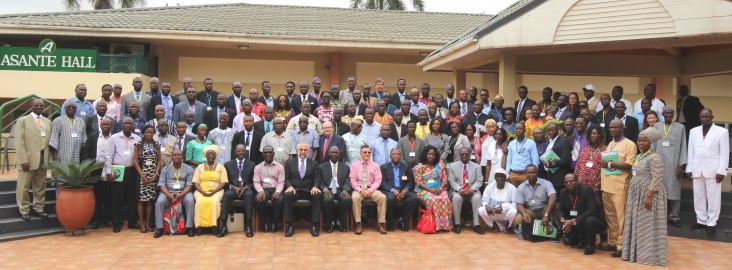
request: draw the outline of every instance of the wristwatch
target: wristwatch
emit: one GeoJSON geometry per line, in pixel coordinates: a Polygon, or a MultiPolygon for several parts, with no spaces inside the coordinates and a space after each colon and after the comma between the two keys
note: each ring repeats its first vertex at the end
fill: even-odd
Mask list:
{"type": "Polygon", "coordinates": [[[544,213],[543,217],[544,215],[544,217],[548,217],[548,213],[544,213]]]}

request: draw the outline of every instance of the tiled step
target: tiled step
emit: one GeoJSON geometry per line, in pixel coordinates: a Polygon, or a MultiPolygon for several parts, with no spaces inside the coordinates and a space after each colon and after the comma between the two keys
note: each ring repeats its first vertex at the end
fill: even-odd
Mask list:
{"type": "Polygon", "coordinates": [[[18,240],[34,237],[50,235],[55,234],[62,233],[66,230],[61,226],[57,226],[53,227],[31,230],[24,231],[2,234],[0,234],[0,242],[18,240]]]}

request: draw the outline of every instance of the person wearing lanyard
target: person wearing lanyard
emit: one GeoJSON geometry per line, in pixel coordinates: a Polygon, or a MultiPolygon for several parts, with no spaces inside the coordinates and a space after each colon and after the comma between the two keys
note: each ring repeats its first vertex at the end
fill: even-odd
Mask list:
{"type": "MultiPolygon", "coordinates": [[[[274,160],[283,165],[290,157],[294,157],[296,153],[294,142],[290,133],[284,132],[284,119],[280,117],[276,117],[274,120],[274,131],[269,133],[262,137],[259,152],[263,151],[265,146],[271,146],[275,151],[274,156],[274,160]]],[[[246,141],[246,137],[239,136],[245,141],[246,141]]],[[[235,138],[234,142],[240,142],[235,138]]]]}
{"type": "Polygon", "coordinates": [[[137,191],[135,187],[138,175],[133,165],[133,156],[134,144],[140,141],[140,137],[132,132],[134,127],[132,118],[125,116],[122,120],[122,130],[112,136],[106,152],[107,166],[116,165],[124,167],[124,175],[121,182],[116,181],[110,170],[107,176],[108,181],[112,183],[111,192],[111,206],[112,214],[113,232],[117,233],[121,231],[123,221],[122,216],[123,207],[122,203],[126,201],[127,211],[128,228],[133,229],[139,229],[140,227],[137,223],[136,199],[137,191]]]}
{"type": "MultiPolygon", "coordinates": [[[[79,162],[80,158],[81,150],[85,143],[87,137],[84,123],[81,118],[75,117],[77,106],[75,102],[67,102],[63,105],[66,109],[66,114],[53,120],[49,139],[49,144],[53,160],[65,163],[72,162],[79,162]]],[[[59,175],[54,175],[54,179],[58,179],[59,175]]]]}
{"type": "Polygon", "coordinates": [[[418,206],[418,199],[414,191],[414,181],[412,172],[407,163],[402,160],[402,154],[400,150],[396,148],[391,148],[389,159],[386,163],[380,166],[383,179],[379,188],[382,193],[386,195],[387,199],[387,231],[394,231],[394,216],[397,215],[397,202],[403,202],[405,207],[398,219],[398,223],[399,229],[405,232],[409,230],[407,225],[418,206]]]}
{"type": "Polygon", "coordinates": [[[14,136],[16,145],[16,155],[17,163],[20,167],[18,171],[18,179],[16,189],[16,200],[22,219],[28,222],[31,220],[30,213],[44,218],[48,218],[48,214],[44,212],[45,202],[47,174],[47,165],[49,161],[50,152],[48,148],[48,136],[50,136],[52,124],[48,118],[42,116],[45,106],[44,100],[38,98],[33,98],[31,104],[32,104],[31,113],[16,120],[16,127],[14,132],[14,136]],[[31,203],[28,190],[33,189],[33,202],[31,210],[31,203]]]}
{"type": "Polygon", "coordinates": [[[420,155],[422,150],[427,144],[420,138],[416,137],[415,133],[417,124],[416,121],[410,121],[407,125],[407,136],[400,138],[397,144],[397,148],[403,153],[403,159],[409,166],[417,164],[420,160],[420,155]]]}
{"type": "Polygon", "coordinates": [[[186,121],[186,113],[190,111],[194,114],[194,119],[190,122],[200,123],[204,123],[204,116],[206,111],[206,106],[203,102],[196,100],[196,89],[191,87],[186,90],[186,102],[180,102],[174,106],[173,113],[173,121],[175,122],[186,121]]]}
{"type": "MultiPolygon", "coordinates": [[[[102,132],[94,132],[87,136],[87,140],[84,146],[81,150],[81,160],[90,160],[106,164],[106,156],[105,152],[110,141],[112,123],[114,122],[112,118],[105,117],[101,119],[99,125],[102,132]]],[[[111,226],[110,213],[110,204],[109,183],[102,180],[94,184],[94,191],[96,200],[94,217],[90,223],[92,228],[97,229],[103,224],[107,224],[111,226]]],[[[106,166],[92,173],[92,175],[97,175],[104,176],[112,169],[106,166]]]]}
{"type": "Polygon", "coordinates": [[[359,151],[360,147],[364,145],[368,145],[367,137],[361,133],[363,121],[359,119],[353,119],[351,125],[351,129],[349,133],[343,136],[343,138],[346,143],[348,153],[346,161],[349,165],[354,163],[360,160],[360,155],[359,151]]]}
{"type": "Polygon", "coordinates": [[[687,152],[687,142],[684,124],[673,122],[674,112],[673,106],[665,106],[662,113],[664,117],[664,122],[657,123],[653,126],[663,134],[663,138],[653,147],[658,154],[664,158],[664,165],[663,184],[667,192],[669,213],[668,218],[670,226],[681,227],[680,216],[680,202],[681,190],[680,186],[683,167],[687,162],[688,155],[687,152]]]}
{"type": "Polygon", "coordinates": [[[454,225],[453,229],[455,233],[461,234],[461,213],[463,201],[469,199],[471,203],[473,219],[472,218],[473,231],[481,235],[485,233],[480,226],[478,209],[481,205],[481,198],[480,189],[483,184],[483,177],[480,166],[476,163],[469,160],[471,153],[469,147],[457,147],[459,155],[459,162],[453,162],[448,167],[449,182],[451,187],[451,193],[450,195],[453,209],[454,225]]]}
{"type": "Polygon", "coordinates": [[[592,255],[595,251],[595,244],[596,234],[605,230],[606,226],[599,212],[597,203],[595,199],[591,188],[578,183],[577,178],[573,173],[568,173],[564,178],[564,184],[565,188],[560,193],[559,200],[558,215],[562,224],[561,230],[563,231],[565,244],[569,245],[575,248],[584,248],[584,255],[592,255]]]}
{"type": "Polygon", "coordinates": [[[282,193],[285,183],[285,174],[284,167],[278,162],[274,160],[275,152],[275,148],[269,145],[265,145],[262,150],[262,153],[264,161],[254,167],[253,186],[257,193],[255,201],[255,206],[259,220],[259,230],[263,232],[277,232],[279,221],[284,204],[284,197],[282,193]],[[272,201],[273,211],[267,211],[267,207],[268,201],[272,201]]]}
{"type": "Polygon", "coordinates": [[[154,238],[160,238],[163,234],[164,211],[169,209],[171,203],[179,201],[182,203],[185,214],[186,229],[189,237],[195,236],[194,223],[194,213],[195,203],[192,191],[192,181],[194,173],[193,169],[183,164],[183,152],[179,149],[172,150],[172,162],[161,169],[160,175],[157,184],[160,189],[160,192],[155,203],[155,225],[157,229],[154,234],[154,238]]]}
{"type": "MultiPolygon", "coordinates": [[[[528,165],[525,169],[528,180],[517,187],[515,199],[518,211],[521,215],[521,219],[523,223],[524,238],[533,242],[545,240],[548,238],[538,237],[534,236],[529,228],[532,228],[534,220],[540,220],[545,227],[553,220],[553,213],[556,206],[557,196],[552,184],[547,180],[538,178],[538,174],[537,166],[533,165],[528,165]]],[[[551,240],[555,242],[559,242],[556,238],[551,240]]]]}
{"type": "Polygon", "coordinates": [[[247,237],[253,237],[252,220],[252,212],[254,208],[254,200],[253,177],[255,165],[252,161],[246,159],[247,153],[245,145],[240,144],[235,147],[235,158],[223,164],[226,169],[229,183],[222,199],[221,216],[220,222],[224,224],[222,229],[216,237],[224,237],[228,231],[228,227],[226,226],[227,218],[233,200],[244,200],[245,222],[244,230],[247,237]]]}
{"type": "Polygon", "coordinates": [[[133,87],[133,91],[126,94],[122,96],[122,101],[120,105],[120,120],[128,113],[129,108],[134,101],[138,104],[138,110],[144,119],[148,118],[147,112],[151,99],[150,95],[145,94],[142,90],[143,83],[141,77],[134,77],[132,83],[133,87]]]}
{"type": "Polygon", "coordinates": [[[308,158],[315,160],[318,156],[319,144],[319,135],[313,130],[308,128],[309,122],[308,117],[303,115],[296,118],[299,129],[289,132],[293,139],[294,145],[299,145],[300,143],[304,143],[308,145],[309,149],[308,154],[308,158]]]}
{"type": "MultiPolygon", "coordinates": [[[[626,186],[631,176],[630,173],[636,158],[637,149],[635,143],[624,136],[624,126],[622,120],[618,119],[614,119],[609,124],[609,129],[613,139],[608,146],[605,153],[618,155],[617,161],[607,160],[603,159],[601,164],[604,169],[601,173],[601,185],[603,206],[608,227],[608,246],[604,246],[598,247],[598,249],[608,251],[614,251],[612,257],[620,257],[623,244],[623,228],[624,224],[627,190],[626,186]]],[[[617,102],[615,107],[622,106],[623,102],[617,102]]]]}
{"type": "MultiPolygon", "coordinates": [[[[133,131],[136,135],[141,136],[141,128],[145,125],[146,121],[145,117],[141,115],[140,106],[138,102],[133,101],[129,105],[127,112],[122,118],[128,117],[133,120],[133,131]]],[[[122,130],[122,120],[118,120],[117,130],[122,130]]]]}
{"type": "Polygon", "coordinates": [[[171,161],[172,151],[175,147],[176,139],[173,135],[169,134],[169,122],[166,118],[162,118],[157,121],[157,127],[158,133],[153,136],[153,138],[160,146],[161,158],[160,162],[162,167],[164,167],[171,161]]]}
{"type": "Polygon", "coordinates": [[[203,82],[204,86],[204,90],[201,91],[196,94],[196,100],[197,100],[203,103],[207,106],[206,109],[207,111],[212,109],[215,104],[211,101],[215,101],[215,96],[217,98],[220,93],[213,89],[213,80],[210,78],[206,78],[203,82]]]}
{"type": "MultiPolygon", "coordinates": [[[[89,116],[94,115],[94,109],[93,104],[85,99],[87,95],[87,89],[86,85],[82,84],[78,84],[75,88],[75,96],[66,100],[64,104],[71,102],[75,103],[77,105],[77,109],[75,115],[77,117],[83,119],[89,116]]],[[[64,115],[66,114],[65,108],[62,107],[61,114],[64,115]]]]}
{"type": "Polygon", "coordinates": [[[596,116],[599,126],[606,130],[608,123],[605,121],[608,119],[612,119],[615,113],[614,108],[610,105],[610,101],[611,97],[607,94],[602,94],[600,97],[600,105],[598,105],[599,110],[596,112],[596,116]]]}
{"type": "Polygon", "coordinates": [[[517,187],[522,183],[526,181],[527,177],[525,170],[527,165],[539,166],[539,160],[538,151],[534,141],[525,137],[525,125],[522,123],[517,123],[515,131],[516,140],[510,142],[508,148],[508,155],[506,163],[506,169],[509,170],[509,179],[510,183],[517,187]]]}

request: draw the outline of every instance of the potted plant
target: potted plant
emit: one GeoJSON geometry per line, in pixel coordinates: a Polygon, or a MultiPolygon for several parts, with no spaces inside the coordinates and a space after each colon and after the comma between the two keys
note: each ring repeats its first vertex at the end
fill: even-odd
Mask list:
{"type": "Polygon", "coordinates": [[[103,178],[99,175],[92,175],[93,172],[101,170],[104,166],[104,163],[100,163],[90,160],[86,160],[81,162],[50,162],[48,166],[52,173],[58,175],[59,179],[55,179],[48,182],[61,184],[60,189],[56,203],[56,211],[58,219],[67,231],[72,231],[83,230],[91,219],[95,210],[95,198],[92,185],[103,178]]]}

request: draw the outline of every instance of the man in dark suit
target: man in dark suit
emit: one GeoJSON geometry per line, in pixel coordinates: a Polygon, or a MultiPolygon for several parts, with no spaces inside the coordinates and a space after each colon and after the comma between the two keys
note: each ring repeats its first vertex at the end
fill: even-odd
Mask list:
{"type": "Polygon", "coordinates": [[[221,93],[213,89],[213,80],[210,78],[206,78],[203,82],[204,86],[204,90],[198,92],[195,99],[203,103],[207,106],[207,109],[213,108],[215,105],[215,101],[216,97],[221,93]]]}
{"type": "Polygon", "coordinates": [[[342,161],[343,159],[340,154],[340,149],[346,149],[335,146],[331,146],[328,150],[323,152],[329,152],[329,161],[319,165],[315,173],[316,186],[322,190],[323,194],[323,210],[325,213],[324,221],[326,226],[325,231],[329,233],[333,232],[336,226],[340,232],[347,232],[348,215],[352,207],[352,202],[350,194],[352,190],[349,177],[350,173],[350,167],[342,161]],[[334,213],[336,210],[335,201],[339,203],[337,211],[338,213],[338,222],[334,225],[334,213]]]}
{"type": "Polygon", "coordinates": [[[390,124],[389,125],[391,132],[390,138],[398,142],[401,137],[406,136],[407,130],[407,125],[406,125],[402,123],[403,119],[403,114],[400,108],[399,110],[395,110],[393,116],[394,122],[390,124]]]}
{"type": "Polygon", "coordinates": [[[240,110],[242,101],[247,98],[241,95],[242,87],[241,83],[239,82],[235,82],[232,84],[232,88],[233,94],[229,96],[228,97],[226,103],[226,107],[233,110],[238,113],[240,110]]]}
{"type": "MultiPolygon", "coordinates": [[[[333,146],[335,146],[341,149],[346,149],[346,144],[342,137],[334,133],[333,123],[329,122],[325,122],[323,125],[323,135],[320,136],[319,141],[319,147],[322,151],[322,153],[318,153],[317,157],[314,159],[320,163],[324,163],[330,160],[329,156],[326,150],[333,146]]],[[[345,157],[341,157],[339,161],[343,162],[345,157]]]]}
{"type": "Polygon", "coordinates": [[[678,112],[676,121],[683,124],[685,126],[687,137],[687,139],[689,135],[689,131],[693,128],[701,125],[699,115],[704,106],[700,101],[698,97],[692,96],[690,94],[690,88],[686,85],[681,85],[679,88],[679,95],[680,97],[677,102],[677,112],[678,112]]]}
{"type": "Polygon", "coordinates": [[[615,119],[619,119],[624,122],[625,129],[623,135],[628,139],[636,143],[638,137],[639,131],[638,121],[635,117],[629,116],[625,114],[626,105],[623,101],[618,101],[615,105],[615,117],[611,118],[605,119],[606,132],[606,142],[609,142],[612,138],[609,131],[610,122],[615,119]]]}
{"type": "Polygon", "coordinates": [[[261,151],[259,151],[262,139],[262,137],[265,135],[253,129],[254,123],[253,116],[247,114],[244,118],[244,125],[245,129],[235,134],[232,140],[232,151],[231,155],[235,157],[234,147],[239,144],[242,144],[246,146],[248,155],[247,158],[256,164],[261,163],[262,159],[261,151]]]}
{"type": "MultiPolygon", "coordinates": [[[[100,100],[97,104],[95,108],[96,112],[96,115],[89,115],[84,118],[85,126],[85,130],[88,137],[96,137],[101,129],[100,124],[102,119],[107,118],[115,122],[113,118],[105,116],[107,109],[107,104],[104,100],[100,100]]],[[[113,125],[110,132],[114,135],[115,131],[116,125],[113,125]]]]}
{"type": "Polygon", "coordinates": [[[319,236],[319,221],[321,210],[321,206],[323,199],[323,194],[320,189],[316,186],[315,179],[316,162],[308,158],[308,153],[310,149],[309,145],[305,143],[300,143],[297,147],[298,158],[291,159],[287,160],[285,167],[285,185],[286,189],[284,193],[284,209],[286,225],[285,237],[290,237],[295,233],[292,224],[294,220],[294,203],[298,200],[308,200],[312,203],[311,214],[312,227],[310,232],[313,237],[319,236]]]}
{"type": "Polygon", "coordinates": [[[486,120],[488,119],[488,115],[484,114],[483,111],[484,106],[481,100],[476,100],[473,105],[473,112],[469,113],[463,117],[460,123],[461,125],[461,130],[465,130],[466,125],[469,123],[475,125],[484,125],[486,120]]]}
{"type": "Polygon", "coordinates": [[[252,222],[252,213],[254,206],[254,198],[255,194],[253,186],[253,177],[255,164],[246,158],[246,149],[244,145],[240,144],[235,147],[236,158],[224,163],[224,167],[226,170],[229,184],[227,186],[221,202],[221,212],[218,223],[223,225],[217,236],[218,237],[223,237],[229,232],[226,223],[230,208],[231,202],[236,199],[245,201],[245,232],[247,237],[253,237],[252,222]]]}
{"type": "Polygon", "coordinates": [[[275,113],[273,108],[271,107],[266,107],[264,111],[264,118],[261,120],[254,123],[254,130],[259,132],[265,135],[270,132],[274,131],[274,119],[275,113]]]}
{"type": "Polygon", "coordinates": [[[318,108],[318,99],[308,94],[309,90],[309,85],[306,81],[302,81],[299,87],[300,91],[300,95],[295,95],[292,99],[292,103],[293,109],[297,115],[301,113],[302,103],[306,102],[310,104],[310,114],[314,114],[316,109],[318,108]]]}
{"type": "Polygon", "coordinates": [[[403,100],[410,100],[409,93],[406,92],[406,83],[405,79],[398,79],[397,82],[397,90],[394,94],[390,100],[391,104],[398,108],[401,106],[403,100]]]}
{"type": "Polygon", "coordinates": [[[334,133],[340,136],[342,136],[345,134],[350,133],[350,126],[347,124],[341,121],[342,117],[344,113],[343,109],[339,108],[335,108],[333,114],[333,122],[334,133]]]}
{"type": "MultiPolygon", "coordinates": [[[[107,141],[112,134],[114,120],[109,117],[104,117],[100,120],[96,121],[96,115],[86,117],[86,126],[88,131],[90,127],[89,122],[94,122],[96,127],[97,121],[101,128],[101,135],[97,127],[92,128],[91,133],[87,132],[87,138],[86,142],[82,148],[80,158],[82,160],[103,161],[96,158],[104,156],[103,149],[97,149],[99,137],[104,137],[107,141]]],[[[111,218],[111,187],[109,182],[105,181],[99,181],[93,185],[94,187],[94,194],[96,199],[95,204],[94,218],[91,222],[92,228],[98,228],[103,224],[112,227],[111,218]]],[[[96,108],[99,114],[100,105],[104,105],[104,109],[106,112],[106,103],[99,101],[96,108]]],[[[94,176],[102,173],[102,169],[94,172],[94,176]]]]}
{"type": "Polygon", "coordinates": [[[524,112],[527,108],[529,109],[536,103],[534,100],[527,98],[528,91],[527,87],[522,85],[518,87],[518,90],[519,100],[515,101],[515,106],[516,110],[519,115],[518,119],[522,120],[526,120],[526,118],[524,114],[524,112]]]}
{"type": "Polygon", "coordinates": [[[557,110],[555,113],[555,119],[562,120],[563,122],[566,118],[570,117],[574,117],[571,111],[567,105],[568,103],[568,96],[564,95],[561,95],[557,100],[557,110]]]}
{"type": "Polygon", "coordinates": [[[193,140],[197,137],[186,133],[187,128],[187,124],[182,121],[175,124],[175,134],[171,134],[175,136],[175,142],[174,149],[178,149],[182,151],[183,156],[185,156],[186,152],[186,146],[188,142],[193,140]]]}
{"type": "Polygon", "coordinates": [[[546,127],[547,140],[550,142],[547,148],[553,151],[560,159],[548,160],[543,162],[544,166],[551,170],[547,170],[547,180],[551,181],[555,190],[560,190],[564,185],[564,177],[567,173],[574,172],[570,165],[572,160],[571,150],[572,152],[572,137],[567,137],[559,136],[559,128],[556,123],[549,122],[546,127]],[[552,169],[556,169],[556,171],[552,173],[552,169]]]}
{"type": "Polygon", "coordinates": [[[405,232],[409,230],[407,225],[418,205],[418,199],[416,195],[413,191],[415,184],[412,171],[405,161],[401,161],[402,155],[399,149],[395,148],[390,150],[390,156],[391,162],[386,163],[381,166],[382,181],[379,189],[387,198],[387,231],[394,231],[394,217],[399,202],[403,202],[405,207],[404,210],[398,220],[399,229],[405,232]]]}
{"type": "Polygon", "coordinates": [[[207,125],[209,129],[212,129],[219,126],[219,118],[220,114],[224,112],[228,114],[229,120],[228,127],[232,127],[234,117],[237,115],[236,111],[227,107],[226,106],[226,94],[218,94],[216,101],[216,107],[210,110],[206,111],[204,118],[204,123],[207,125]]]}
{"type": "Polygon", "coordinates": [[[365,111],[368,107],[368,105],[363,102],[361,89],[360,91],[359,89],[353,91],[352,95],[354,104],[356,105],[356,115],[361,115],[362,117],[365,113],[365,111]]]}
{"type": "Polygon", "coordinates": [[[190,111],[189,107],[193,106],[194,110],[193,112],[195,116],[194,123],[203,123],[204,116],[207,109],[206,105],[201,102],[196,100],[196,89],[191,87],[186,90],[186,94],[187,102],[180,102],[174,107],[172,120],[176,123],[180,121],[185,121],[185,112],[190,111]]]}
{"type": "Polygon", "coordinates": [[[172,119],[174,107],[179,103],[179,99],[174,97],[170,93],[171,87],[170,82],[162,81],[161,87],[160,94],[151,96],[150,102],[147,108],[147,116],[153,117],[155,115],[154,108],[158,105],[162,105],[165,109],[165,114],[164,118],[168,119],[172,119]]]}

